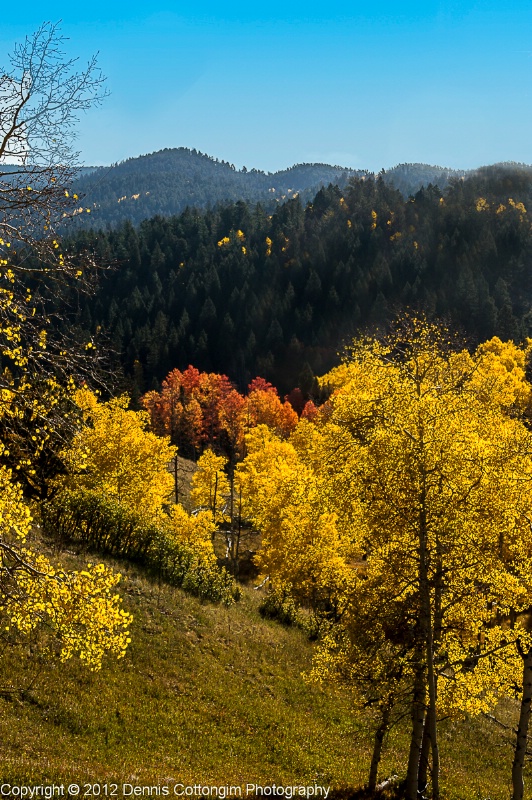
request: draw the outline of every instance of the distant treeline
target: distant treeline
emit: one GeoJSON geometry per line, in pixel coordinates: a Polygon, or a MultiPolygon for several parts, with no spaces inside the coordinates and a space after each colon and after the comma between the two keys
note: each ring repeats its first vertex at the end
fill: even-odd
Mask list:
{"type": "Polygon", "coordinates": [[[353,179],[342,189],[332,185],[322,190],[305,206],[298,197],[269,213],[261,206],[241,201],[206,211],[188,209],[173,218],[154,217],[135,228],[130,222],[108,232],[80,231],[68,245],[80,251],[93,250],[101,263],[116,265],[106,274],[95,297],[80,301],[80,323],[87,334],[101,327],[108,335],[134,391],[141,393],[155,387],[175,367],[182,369],[192,363],[201,370],[225,373],[242,388],[258,373],[287,393],[296,384],[306,393],[312,390],[314,374],[324,373],[336,362],[338,349],[357,332],[382,326],[404,306],[425,311],[430,318],[440,317],[462,330],[472,344],[495,335],[519,340],[532,333],[532,176],[527,171],[489,167],[466,179],[452,179],[444,192],[431,184],[408,199],[378,176],[353,179]]]}
{"type": "MultiPolygon", "coordinates": [[[[76,215],[76,227],[83,228],[116,227],[125,221],[137,224],[156,215],[169,216],[181,213],[188,207],[207,208],[219,203],[243,201],[253,203],[261,202],[271,212],[280,204],[298,195],[303,203],[310,202],[319,189],[332,183],[343,188],[351,177],[373,176],[367,170],[317,163],[299,164],[270,174],[254,168],[236,170],[234,165],[192,149],[181,147],[166,149],[134,158],[106,167],[92,167],[81,170],[75,182],[74,189],[85,209],[89,208],[91,212],[76,215]]],[[[464,176],[465,172],[437,166],[404,163],[382,172],[382,179],[402,192],[405,197],[432,183],[444,189],[452,178],[464,176]]],[[[523,165],[513,165],[522,169],[530,169],[523,165]]]]}
{"type": "Polygon", "coordinates": [[[350,176],[362,176],[364,171],[323,164],[302,164],[274,173],[267,173],[253,168],[236,170],[234,165],[189,148],[173,148],[138,157],[107,167],[98,167],[80,174],[75,183],[75,190],[91,213],[78,215],[76,223],[80,228],[115,227],[127,220],[137,224],[156,215],[168,216],[180,213],[187,207],[206,208],[220,202],[261,202],[272,210],[281,203],[299,193],[305,201],[310,200],[321,186],[331,183],[345,185],[350,176]]]}

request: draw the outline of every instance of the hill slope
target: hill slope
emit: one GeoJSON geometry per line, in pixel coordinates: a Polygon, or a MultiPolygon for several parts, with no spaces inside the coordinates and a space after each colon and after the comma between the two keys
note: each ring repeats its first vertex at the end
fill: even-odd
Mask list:
{"type": "MultiPolygon", "coordinates": [[[[136,223],[156,215],[169,216],[180,213],[188,206],[203,208],[222,202],[244,200],[252,203],[261,202],[271,211],[277,205],[297,195],[305,202],[311,199],[321,187],[333,184],[344,188],[349,178],[370,175],[368,171],[324,164],[301,164],[273,173],[267,173],[254,169],[235,170],[234,165],[199,152],[182,147],[159,151],[127,160],[109,167],[95,167],[85,168],[79,178],[76,187],[77,192],[84,197],[84,203],[91,208],[91,215],[81,215],[76,223],[87,228],[110,224],[114,226],[126,220],[136,223]]],[[[432,183],[444,189],[452,178],[463,177],[468,172],[423,164],[401,164],[382,172],[384,180],[390,185],[400,190],[405,197],[432,183]]]]}
{"type": "Polygon", "coordinates": [[[188,206],[203,208],[224,201],[246,200],[253,202],[262,202],[271,208],[288,198],[301,194],[308,199],[323,185],[333,182],[344,186],[350,176],[363,175],[363,171],[322,164],[304,164],[271,174],[255,170],[238,171],[229,163],[186,148],[167,149],[128,160],[110,167],[99,167],[90,174],[80,176],[75,190],[84,197],[84,203],[91,208],[91,216],[82,215],[80,224],[95,226],[108,223],[114,225],[126,219],[135,223],[156,215],[167,216],[179,213],[188,206]]]}
{"type": "MultiPolygon", "coordinates": [[[[288,784],[361,785],[365,779],[371,752],[373,724],[370,711],[355,715],[350,693],[306,686],[300,674],[311,665],[312,647],[300,630],[287,628],[259,617],[257,592],[245,588],[242,602],[228,609],[201,603],[177,590],[148,582],[136,568],[120,564],[124,576],[120,591],[134,617],[131,645],[123,662],[106,664],[100,673],[91,674],[75,663],[60,667],[42,667],[37,681],[22,697],[0,694],[1,779],[5,783],[19,784],[64,783],[130,783],[140,785],[171,785],[175,782],[244,786],[249,782],[288,784]]],[[[503,747],[500,730],[486,722],[473,721],[468,723],[442,723],[443,794],[447,800],[468,800],[488,796],[493,800],[505,798],[512,751],[503,747]]],[[[403,773],[408,742],[406,730],[393,730],[386,745],[380,774],[403,773]]],[[[35,666],[24,666],[24,657],[4,651],[1,657],[2,686],[15,675],[20,682],[35,676],[35,666]]],[[[86,558],[62,554],[69,568],[80,568],[86,558]]]]}

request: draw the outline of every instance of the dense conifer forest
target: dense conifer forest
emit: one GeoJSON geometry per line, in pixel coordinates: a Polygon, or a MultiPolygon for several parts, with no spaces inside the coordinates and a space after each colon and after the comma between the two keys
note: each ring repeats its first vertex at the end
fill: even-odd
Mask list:
{"type": "Polygon", "coordinates": [[[311,199],[321,186],[331,183],[345,185],[350,177],[363,175],[365,171],[324,164],[301,164],[273,173],[245,167],[239,170],[233,164],[185,147],[168,149],[126,160],[108,167],[97,167],[81,171],[76,181],[76,190],[91,210],[91,216],[83,215],[77,221],[81,227],[116,226],[127,220],[136,224],[157,214],[165,216],[181,213],[188,206],[204,208],[219,202],[235,202],[241,199],[251,202],[261,202],[271,208],[300,193],[305,201],[311,199]]]}
{"type": "MultiPolygon", "coordinates": [[[[344,187],[350,178],[373,174],[365,170],[319,163],[302,163],[273,173],[245,167],[236,170],[235,165],[187,147],[166,149],[134,158],[106,167],[86,167],[80,170],[76,179],[76,192],[90,210],[90,215],[82,214],[77,217],[78,227],[114,227],[127,220],[137,224],[143,220],[157,215],[168,216],[180,213],[188,207],[207,208],[217,203],[243,200],[253,203],[260,202],[270,210],[297,195],[305,203],[311,200],[320,188],[331,183],[344,187]]],[[[468,172],[418,163],[414,164],[400,164],[381,173],[386,182],[399,189],[406,197],[430,183],[437,183],[443,190],[452,178],[465,176],[468,172]]]]}
{"type": "Polygon", "coordinates": [[[373,331],[406,307],[422,310],[430,317],[445,318],[474,344],[494,335],[521,340],[532,332],[531,222],[528,211],[531,203],[532,177],[525,170],[491,166],[465,179],[452,179],[444,191],[431,183],[406,199],[380,176],[352,178],[343,189],[331,184],[304,205],[299,197],[270,211],[261,205],[238,201],[206,210],[188,209],[171,218],[155,217],[135,227],[130,221],[111,231],[79,231],[68,245],[78,252],[93,251],[101,264],[109,265],[95,297],[81,300],[79,320],[85,334],[100,329],[110,337],[124,372],[137,394],[156,387],[172,368],[193,364],[200,369],[225,373],[242,388],[258,373],[286,392],[298,384],[306,394],[312,391],[313,377],[332,367],[343,344],[359,331],[373,331]]]}

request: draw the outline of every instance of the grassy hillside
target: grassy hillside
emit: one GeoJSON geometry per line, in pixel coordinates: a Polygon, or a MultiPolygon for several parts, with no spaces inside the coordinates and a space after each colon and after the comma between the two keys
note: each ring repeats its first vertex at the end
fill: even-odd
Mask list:
{"type": "MultiPolygon", "coordinates": [[[[369,713],[355,713],[349,692],[307,686],[300,675],[311,666],[312,647],[302,631],[262,619],[258,612],[259,592],[244,587],[242,602],[229,609],[201,603],[179,591],[147,581],[137,568],[115,564],[124,575],[120,590],[134,616],[131,646],[123,662],[107,663],[100,673],[90,674],[78,664],[42,668],[36,682],[23,696],[6,693],[0,697],[0,751],[2,780],[10,783],[75,782],[170,784],[174,782],[244,785],[249,782],[288,783],[314,782],[359,788],[366,778],[372,743],[372,721],[369,713]]],[[[467,723],[449,723],[442,728],[443,787],[448,800],[506,799],[511,753],[499,728],[484,720],[467,723]]],[[[394,730],[387,743],[380,775],[403,774],[407,742],[407,723],[404,730],[394,730]]],[[[15,678],[20,686],[32,677],[25,654],[4,651],[0,661],[2,688],[15,678]]],[[[70,568],[80,568],[86,557],[62,554],[70,568]]]]}

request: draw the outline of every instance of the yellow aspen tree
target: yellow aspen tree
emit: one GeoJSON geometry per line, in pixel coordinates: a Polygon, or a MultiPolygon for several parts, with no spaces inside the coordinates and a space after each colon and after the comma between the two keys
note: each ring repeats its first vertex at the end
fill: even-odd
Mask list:
{"type": "Polygon", "coordinates": [[[363,704],[372,696],[380,712],[368,785],[375,786],[383,738],[397,705],[401,714],[410,703],[412,726],[405,792],[413,800],[425,784],[430,745],[433,798],[440,796],[437,713],[460,715],[486,712],[514,682],[521,667],[514,642],[528,640],[518,616],[530,607],[530,535],[532,467],[530,434],[518,418],[530,395],[524,372],[526,350],[494,339],[472,354],[453,351],[447,333],[414,318],[386,342],[364,341],[355,343],[345,362],[322,379],[333,392],[326,411],[317,416],[314,424],[303,419],[285,442],[263,425],[250,432],[246,439],[248,455],[236,471],[243,490],[245,512],[263,533],[257,560],[263,572],[309,603],[328,596],[338,611],[333,627],[320,645],[313,674],[321,680],[328,675],[356,683],[363,704]],[[517,616],[517,623],[510,629],[509,620],[517,616]]]}
{"type": "Polygon", "coordinates": [[[4,409],[1,424],[3,441],[10,443],[3,461],[16,471],[26,494],[44,499],[47,491],[47,481],[57,467],[57,453],[71,429],[71,400],[68,382],[83,374],[86,378],[98,371],[98,354],[93,341],[81,341],[70,325],[50,325],[51,315],[57,320],[58,308],[69,308],[73,293],[89,292],[94,281],[95,265],[91,255],[67,252],[59,236],[68,219],[79,213],[80,200],[71,186],[79,172],[78,154],[73,150],[77,113],[100,101],[105,95],[102,76],[93,57],[84,71],[76,72],[77,60],[67,58],[59,25],[44,22],[35,33],[17,44],[0,68],[0,391],[2,404],[10,391],[16,393],[17,401],[4,409]]]}
{"type": "Polygon", "coordinates": [[[75,436],[70,447],[63,454],[71,471],[67,481],[99,492],[115,499],[129,509],[154,518],[161,513],[163,504],[168,501],[172,493],[173,479],[168,467],[176,451],[167,438],[159,437],[147,430],[148,422],[148,413],[128,410],[129,398],[123,395],[102,404],[88,388],[76,391],[75,398],[83,414],[85,423],[75,436]]]}
{"type": "Polygon", "coordinates": [[[91,373],[93,342],[75,342],[66,328],[61,332],[50,328],[50,299],[56,302],[63,293],[88,288],[87,274],[93,271],[92,259],[66,253],[61,245],[56,231],[75,213],[80,200],[66,188],[79,170],[72,147],[76,114],[103,98],[102,79],[93,57],[84,72],[75,73],[75,60],[66,59],[58,26],[46,23],[17,46],[0,73],[0,427],[2,431],[0,478],[0,625],[8,642],[26,641],[36,631],[53,633],[53,645],[63,661],[76,655],[92,669],[99,668],[105,651],[122,657],[129,641],[128,628],[131,619],[114,591],[120,577],[103,565],[89,565],[85,570],[68,572],[53,565],[26,543],[33,519],[22,492],[41,497],[46,496],[46,481],[56,462],[58,447],[73,405],[72,391],[76,375],[91,373]]]}
{"type": "Polygon", "coordinates": [[[203,454],[198,461],[198,467],[192,479],[191,502],[197,507],[209,510],[215,525],[226,521],[227,515],[224,510],[230,494],[230,485],[224,470],[228,460],[222,456],[216,456],[212,450],[208,449],[203,454]]]}
{"type": "MultiPolygon", "coordinates": [[[[519,495],[521,510],[528,501],[530,470],[523,455],[530,452],[529,434],[519,421],[506,414],[498,397],[493,403],[478,363],[465,352],[451,353],[444,334],[422,321],[412,319],[405,330],[386,343],[364,342],[355,344],[347,362],[324,378],[336,391],[331,400],[332,414],[323,431],[329,442],[329,459],[346,465],[353,498],[361,498],[366,539],[360,542],[367,571],[381,574],[382,604],[398,598],[409,611],[409,660],[412,673],[412,729],[406,788],[407,798],[417,797],[423,731],[428,730],[432,752],[432,797],[439,797],[439,756],[436,722],[439,683],[449,674],[459,683],[467,658],[490,644],[486,634],[484,644],[478,644],[479,630],[492,624],[491,604],[507,609],[527,606],[526,574],[512,575],[501,555],[501,535],[507,534],[525,560],[528,543],[526,516],[507,504],[508,496],[519,495]],[[519,483],[516,474],[528,476],[519,483]]],[[[477,689],[472,695],[480,707],[488,682],[475,670],[477,689]]]]}
{"type": "Polygon", "coordinates": [[[181,505],[172,505],[168,518],[164,520],[163,524],[165,531],[170,532],[175,539],[188,545],[211,562],[216,563],[216,559],[212,543],[212,539],[215,527],[211,514],[207,512],[201,512],[194,516],[188,514],[181,505]]]}
{"type": "Polygon", "coordinates": [[[120,599],[114,590],[121,576],[101,564],[87,566],[85,570],[67,572],[52,566],[49,560],[26,545],[26,538],[32,522],[30,511],[24,501],[20,486],[14,482],[11,471],[0,465],[0,623],[8,641],[28,636],[37,629],[51,630],[54,636],[54,644],[63,662],[76,655],[94,670],[99,668],[106,652],[122,658],[130,640],[128,632],[131,616],[123,610],[120,599]]]}
{"type": "Polygon", "coordinates": [[[502,342],[497,336],[479,346],[474,354],[475,372],[471,378],[471,386],[482,399],[491,404],[497,404],[504,408],[510,409],[521,414],[527,411],[531,400],[532,388],[526,377],[526,371],[527,361],[531,351],[532,340],[527,340],[525,347],[519,347],[512,341],[502,342]]]}
{"type": "MultiPolygon", "coordinates": [[[[265,425],[260,425],[246,435],[247,456],[237,467],[237,479],[242,488],[244,513],[251,518],[262,534],[261,546],[255,560],[264,576],[269,576],[273,588],[288,587],[297,600],[305,602],[315,609],[321,608],[336,609],[338,597],[345,592],[352,572],[346,564],[351,551],[350,542],[345,539],[337,525],[337,515],[328,508],[323,496],[319,478],[310,466],[304,463],[293,444],[280,438],[265,425]]],[[[312,431],[312,426],[305,422],[299,435],[300,440],[312,431]]]]}

